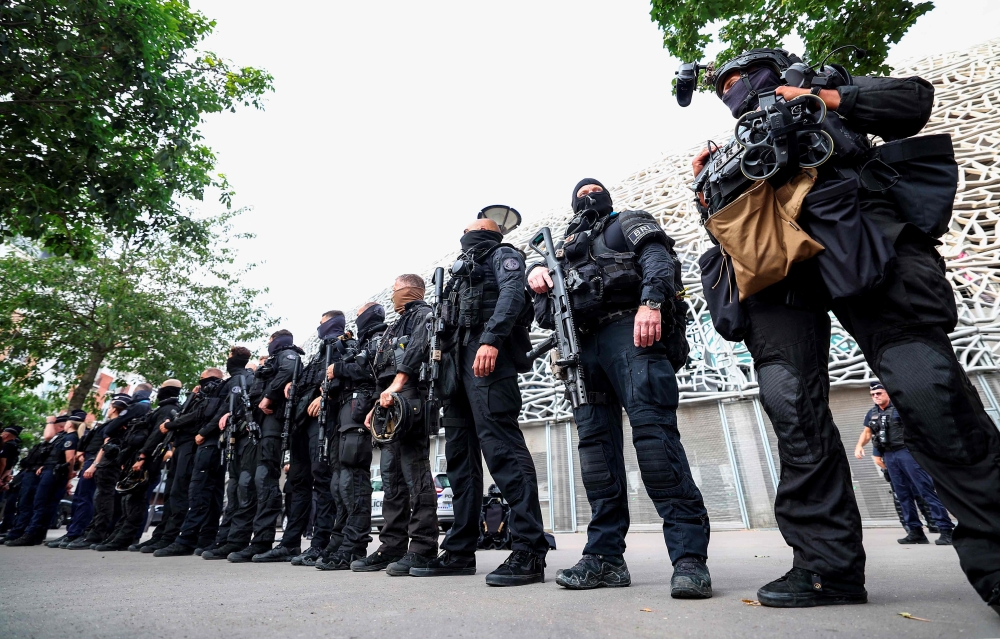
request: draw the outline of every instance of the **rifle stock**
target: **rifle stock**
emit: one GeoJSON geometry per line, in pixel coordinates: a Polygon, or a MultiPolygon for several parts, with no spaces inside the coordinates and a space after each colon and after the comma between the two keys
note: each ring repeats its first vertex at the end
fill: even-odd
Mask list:
{"type": "Polygon", "coordinates": [[[320,402],[318,418],[318,436],[319,462],[324,464],[328,463],[329,458],[326,427],[327,417],[327,397],[328,387],[327,370],[330,365],[332,345],[329,341],[325,345],[324,364],[320,389],[320,402]]]}
{"type": "Polygon", "coordinates": [[[290,463],[290,434],[296,397],[295,393],[300,363],[296,362],[294,367],[290,386],[284,409],[283,420],[283,425],[281,437],[282,466],[286,465],[290,463]]]}
{"type": "Polygon", "coordinates": [[[441,403],[437,393],[437,384],[440,377],[442,356],[441,343],[441,337],[445,330],[445,324],[443,314],[443,306],[444,270],[441,266],[434,270],[433,278],[434,292],[432,304],[431,325],[429,329],[429,337],[428,360],[422,364],[421,369],[420,380],[428,383],[428,390],[425,411],[425,427],[427,433],[436,433],[440,426],[440,411],[441,403]]]}

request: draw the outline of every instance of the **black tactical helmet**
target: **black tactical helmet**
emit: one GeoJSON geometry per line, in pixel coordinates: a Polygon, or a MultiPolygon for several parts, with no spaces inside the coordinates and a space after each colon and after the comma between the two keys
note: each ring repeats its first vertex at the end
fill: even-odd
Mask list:
{"type": "Polygon", "coordinates": [[[797,55],[791,54],[783,49],[757,48],[744,53],[717,67],[710,67],[706,76],[706,82],[715,88],[717,95],[721,100],[723,93],[723,80],[731,72],[735,70],[746,72],[755,67],[762,66],[771,66],[779,77],[791,64],[803,62],[797,55]]]}

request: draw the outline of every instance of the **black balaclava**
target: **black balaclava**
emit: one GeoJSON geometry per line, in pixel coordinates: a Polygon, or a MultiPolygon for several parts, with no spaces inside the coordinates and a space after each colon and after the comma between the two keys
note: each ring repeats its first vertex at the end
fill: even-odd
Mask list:
{"type": "Polygon", "coordinates": [[[359,336],[363,334],[370,328],[379,324],[384,323],[385,315],[384,309],[381,305],[377,304],[367,309],[356,318],[356,325],[358,329],[359,336]]]}
{"type": "Polygon", "coordinates": [[[734,118],[738,118],[752,109],[756,109],[758,102],[758,94],[772,90],[781,84],[781,78],[774,69],[768,66],[759,66],[746,72],[746,77],[739,80],[722,96],[722,100],[730,110],[734,118]]]}
{"type": "Polygon", "coordinates": [[[221,378],[212,376],[200,378],[199,385],[203,391],[211,388],[214,385],[222,382],[221,378]]]}
{"type": "Polygon", "coordinates": [[[158,389],[156,398],[158,403],[166,399],[178,398],[181,390],[181,388],[177,386],[165,386],[158,389]]]}
{"type": "Polygon", "coordinates": [[[294,344],[293,335],[281,335],[271,340],[267,348],[269,356],[273,356],[277,351],[283,348],[292,347],[294,344]]]}
{"type": "Polygon", "coordinates": [[[463,234],[461,238],[461,246],[463,252],[467,252],[482,245],[485,247],[501,243],[503,239],[502,233],[490,230],[472,230],[463,234]]]}
{"type": "Polygon", "coordinates": [[[324,340],[338,337],[344,334],[346,323],[346,318],[342,315],[331,318],[322,323],[317,329],[319,339],[324,340]]]}
{"type": "Polygon", "coordinates": [[[571,203],[574,213],[579,213],[585,210],[593,210],[602,215],[610,214],[613,210],[613,205],[611,197],[607,189],[600,181],[590,178],[586,178],[579,181],[573,189],[571,203]],[[578,198],[577,193],[584,185],[596,185],[601,187],[602,191],[598,193],[592,193],[584,197],[578,198]]]}
{"type": "Polygon", "coordinates": [[[238,355],[227,358],[226,366],[227,370],[238,369],[244,369],[249,361],[250,357],[249,355],[238,355]]]}

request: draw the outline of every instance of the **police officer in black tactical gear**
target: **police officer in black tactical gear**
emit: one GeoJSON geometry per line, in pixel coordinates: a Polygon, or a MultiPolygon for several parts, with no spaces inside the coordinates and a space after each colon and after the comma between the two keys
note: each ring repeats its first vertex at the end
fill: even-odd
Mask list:
{"type": "MultiPolygon", "coordinates": [[[[881,283],[866,292],[833,299],[827,289],[832,282],[818,264],[822,255],[793,264],[786,278],[747,298],[742,305],[750,323],[744,340],[753,358],[763,404],[778,437],[782,471],[774,511],[780,531],[794,551],[793,570],[758,590],[759,601],[767,606],[795,607],[866,602],[861,520],[843,444],[829,407],[827,362],[830,343],[830,310],[857,342],[871,368],[886,387],[902,419],[907,444],[914,457],[933,479],[943,503],[959,519],[953,541],[963,569],[978,594],[1000,614],[1000,436],[956,356],[948,336],[958,320],[955,299],[934,239],[916,226],[924,212],[918,204],[906,208],[896,203],[903,187],[888,179],[859,189],[858,175],[867,172],[863,166],[835,157],[818,168],[818,177],[798,219],[808,225],[820,207],[830,208],[840,197],[857,199],[836,211],[858,205],[862,215],[892,246],[896,257],[886,265],[881,283]]],[[[719,67],[711,79],[717,92],[736,118],[756,108],[758,94],[771,89],[787,101],[813,91],[825,104],[828,118],[837,115],[852,132],[918,146],[923,138],[912,138],[928,121],[934,101],[934,88],[922,78],[853,78],[834,88],[782,86],[781,73],[790,66],[786,51],[758,48],[719,67]]],[[[703,151],[692,164],[698,175],[709,153],[703,151]]],[[[841,248],[861,245],[861,236],[841,243],[841,248]]],[[[915,185],[930,193],[930,182],[915,185]]]]}
{"type": "Polygon", "coordinates": [[[94,480],[96,487],[93,500],[94,515],[83,536],[68,544],[67,549],[94,549],[106,541],[110,541],[116,508],[116,503],[121,501],[114,487],[121,476],[121,463],[119,456],[121,441],[130,422],[149,413],[152,388],[151,384],[143,383],[136,386],[131,396],[124,394],[115,395],[111,402],[116,413],[114,417],[85,435],[85,456],[95,446],[99,446],[94,462],[83,475],[94,480]]]}
{"type": "Polygon", "coordinates": [[[371,434],[364,424],[365,417],[374,404],[376,376],[374,367],[381,337],[386,329],[384,308],[370,301],[358,309],[355,322],[357,329],[357,341],[353,352],[346,348],[328,369],[329,390],[326,410],[333,416],[331,424],[334,428],[329,455],[335,470],[331,479],[331,491],[337,496],[338,520],[343,522],[338,535],[333,536],[321,556],[313,562],[316,568],[323,570],[348,570],[352,562],[364,559],[371,540],[371,465],[373,456],[371,434]]]}
{"type": "MultiPolygon", "coordinates": [[[[644,211],[614,212],[610,195],[598,180],[583,179],[573,188],[572,203],[574,214],[563,243],[563,268],[601,280],[601,286],[582,286],[569,296],[579,334],[580,366],[588,394],[587,402],[573,411],[579,433],[579,453],[583,480],[593,512],[583,557],[575,567],[557,571],[556,583],[569,589],[627,586],[632,582],[623,556],[629,519],[627,479],[623,454],[622,408],[628,413],[640,471],[645,488],[663,521],[663,533],[674,569],[670,594],[677,598],[708,598],[712,595],[710,574],[706,564],[710,527],[702,495],[694,483],[677,426],[678,390],[674,371],[686,363],[685,319],[686,305],[681,296],[679,265],[672,253],[673,243],[653,217],[644,211]]],[[[529,287],[537,294],[547,293],[553,285],[547,270],[536,265],[529,271],[529,287]]]]}
{"type": "Polygon", "coordinates": [[[539,500],[535,468],[518,423],[521,398],[513,355],[522,357],[530,348],[530,340],[512,341],[512,332],[518,324],[531,326],[532,310],[526,299],[524,254],[502,241],[503,237],[495,221],[480,218],[467,226],[461,239],[462,255],[452,270],[452,277],[444,290],[446,336],[444,349],[451,352],[440,376],[454,378],[454,383],[440,383],[440,388],[455,387],[443,398],[448,478],[453,490],[455,523],[442,545],[443,552],[424,567],[414,566],[409,573],[414,576],[473,575],[476,571],[476,555],[483,490],[483,456],[495,482],[508,500],[511,510],[512,553],[505,562],[485,578],[488,585],[513,586],[544,582],[545,556],[548,550],[539,500]]]}
{"type": "Polygon", "coordinates": [[[131,423],[123,441],[122,461],[136,474],[145,473],[145,480],[135,484],[134,488],[122,494],[122,514],[110,538],[95,548],[100,552],[125,550],[135,546],[138,551],[137,541],[148,516],[149,500],[160,478],[158,465],[147,464],[147,459],[155,445],[146,452],[148,444],[152,438],[158,443],[162,436],[158,426],[171,417],[172,412],[178,409],[178,400],[182,385],[178,379],[167,379],[156,392],[156,408],[142,418],[131,423]]]}
{"type": "MultiPolygon", "coordinates": [[[[293,343],[293,334],[283,329],[272,334],[268,346],[268,358],[258,370],[256,375],[264,385],[258,407],[263,416],[260,426],[260,440],[257,445],[254,476],[257,504],[253,525],[253,536],[248,546],[241,550],[230,553],[227,558],[230,562],[237,563],[250,562],[256,556],[267,552],[272,549],[282,510],[282,498],[279,482],[281,472],[283,419],[286,400],[285,387],[296,377],[301,366],[300,356],[305,352],[293,343]]],[[[287,548],[288,559],[300,553],[300,548],[287,548]]]]}
{"type": "Polygon", "coordinates": [[[192,481],[196,473],[208,472],[210,465],[202,448],[206,440],[201,434],[211,416],[218,410],[220,402],[219,392],[223,383],[221,370],[214,368],[204,370],[192,395],[178,414],[163,422],[158,428],[162,436],[172,432],[172,451],[169,469],[169,500],[163,516],[165,522],[157,530],[158,542],[140,548],[140,552],[153,554],[158,557],[193,554],[194,546],[191,542],[192,532],[191,525],[200,518],[199,528],[192,533],[195,538],[205,520],[211,499],[205,496],[203,489],[204,483],[200,480],[192,481]],[[182,532],[186,533],[184,541],[179,538],[182,532]]]}
{"type": "Polygon", "coordinates": [[[19,464],[19,471],[12,481],[11,486],[11,492],[16,491],[16,497],[12,495],[8,498],[8,502],[4,515],[4,523],[6,527],[2,541],[14,540],[21,537],[25,529],[30,522],[34,498],[39,476],[36,472],[48,455],[54,438],[57,434],[55,422],[57,416],[50,416],[47,420],[46,426],[41,440],[31,448],[21,460],[19,464]],[[15,504],[10,504],[11,500],[16,500],[15,504]]]}
{"type": "MultiPolygon", "coordinates": [[[[228,400],[226,393],[228,389],[221,370],[212,367],[202,374],[193,404],[181,415],[167,423],[166,428],[172,429],[178,438],[183,432],[185,441],[192,433],[194,446],[190,454],[187,490],[187,509],[185,513],[172,512],[171,517],[182,522],[174,540],[167,546],[154,551],[153,557],[188,556],[211,545],[216,537],[224,496],[225,468],[221,459],[219,421],[228,400]]],[[[183,474],[178,470],[178,480],[183,474]]]]}
{"type": "Polygon", "coordinates": [[[80,409],[56,418],[56,426],[63,428],[62,432],[54,437],[41,466],[35,471],[39,479],[34,495],[30,520],[20,537],[16,538],[10,537],[5,546],[29,546],[41,544],[45,539],[49,525],[55,513],[62,496],[66,493],[68,481],[75,475],[74,467],[78,442],[77,430],[86,417],[86,413],[80,409]]]}
{"type": "Polygon", "coordinates": [[[903,425],[898,411],[893,405],[881,382],[875,381],[870,383],[870,393],[875,404],[868,412],[863,421],[865,426],[855,449],[855,457],[861,459],[864,455],[863,446],[873,440],[873,456],[877,465],[888,472],[894,497],[902,514],[902,520],[908,535],[896,541],[901,544],[929,544],[918,515],[917,500],[923,503],[930,514],[928,521],[940,532],[940,537],[935,541],[935,545],[952,545],[953,525],[947,511],[936,495],[933,482],[928,474],[920,467],[906,448],[903,425]]]}
{"type": "Polygon", "coordinates": [[[262,421],[254,416],[252,408],[255,404],[251,398],[251,388],[254,383],[254,372],[250,367],[251,352],[246,347],[236,346],[231,349],[226,366],[229,377],[222,392],[223,404],[221,409],[224,413],[218,422],[219,429],[223,431],[223,446],[227,446],[226,437],[231,437],[233,441],[229,444],[228,477],[225,489],[226,504],[214,543],[203,550],[200,556],[207,560],[224,560],[229,554],[246,548],[252,535],[252,523],[256,510],[255,489],[253,485],[253,469],[248,465],[255,455],[255,441],[248,427],[251,420],[256,424],[262,421]],[[248,403],[251,407],[249,420],[245,410],[248,403]]]}
{"type": "Polygon", "coordinates": [[[286,480],[291,491],[287,525],[283,532],[281,543],[273,549],[254,558],[254,562],[289,561],[294,565],[313,565],[331,539],[335,526],[339,509],[331,490],[331,477],[336,467],[321,458],[321,447],[328,447],[331,434],[329,412],[325,415],[326,423],[320,429],[319,414],[321,385],[326,375],[326,350],[330,347],[331,355],[341,352],[335,347],[346,342],[345,330],[346,319],[342,311],[334,310],[322,314],[317,334],[321,342],[319,350],[304,368],[291,392],[295,402],[293,410],[294,427],[290,443],[290,460],[286,480]],[[293,556],[289,554],[291,549],[300,547],[303,534],[308,525],[315,502],[315,517],[310,547],[300,554],[293,556]]]}
{"type": "MultiPolygon", "coordinates": [[[[430,469],[429,440],[420,406],[424,396],[418,381],[420,366],[427,356],[426,324],[430,308],[424,300],[425,282],[419,275],[407,274],[398,277],[394,282],[392,297],[394,308],[399,317],[382,335],[375,360],[378,400],[383,408],[392,407],[397,396],[411,424],[407,432],[399,438],[381,446],[380,466],[384,492],[383,507],[384,525],[379,535],[381,545],[373,554],[351,563],[351,570],[358,572],[386,571],[391,576],[408,576],[411,567],[423,567],[438,554],[437,497],[430,469]]],[[[375,409],[366,416],[365,426],[371,427],[375,409]]]]}

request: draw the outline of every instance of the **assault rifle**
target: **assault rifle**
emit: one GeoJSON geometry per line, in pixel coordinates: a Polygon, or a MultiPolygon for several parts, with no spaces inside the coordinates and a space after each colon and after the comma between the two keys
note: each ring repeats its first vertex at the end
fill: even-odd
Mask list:
{"type": "Polygon", "coordinates": [[[288,392],[284,409],[283,422],[283,427],[281,437],[282,467],[290,463],[290,435],[294,412],[294,405],[296,398],[295,394],[299,368],[299,363],[295,362],[292,377],[288,392]]]}
{"type": "Polygon", "coordinates": [[[548,301],[555,325],[555,331],[544,341],[531,350],[527,356],[532,360],[552,349],[556,348],[556,356],[553,363],[553,375],[564,383],[568,397],[574,409],[589,403],[582,372],[580,368],[580,351],[568,293],[566,279],[558,259],[549,228],[544,226],[531,242],[531,248],[545,259],[545,264],[554,285],[548,294],[548,301]],[[544,243],[544,252],[538,247],[544,243]]]}
{"type": "MultiPolygon", "coordinates": [[[[233,395],[238,394],[243,409],[244,419],[244,423],[251,441],[255,444],[260,438],[260,432],[259,425],[253,420],[253,409],[246,386],[246,379],[245,375],[241,375],[241,383],[238,387],[233,389],[233,395]]],[[[231,413],[231,419],[236,414],[231,413]]]]}
{"type": "Polygon", "coordinates": [[[428,360],[422,364],[419,377],[420,381],[428,383],[428,388],[425,411],[425,419],[426,433],[437,433],[439,428],[441,402],[437,395],[437,384],[440,377],[440,366],[442,358],[441,337],[445,330],[445,323],[443,315],[443,306],[444,270],[441,266],[434,270],[433,281],[434,289],[429,332],[429,353],[428,360]]]}
{"type": "Polygon", "coordinates": [[[329,461],[326,426],[327,418],[327,396],[329,380],[327,378],[327,371],[330,365],[333,345],[331,341],[325,341],[324,363],[320,388],[320,401],[318,417],[318,434],[319,462],[324,465],[329,461]]]}

